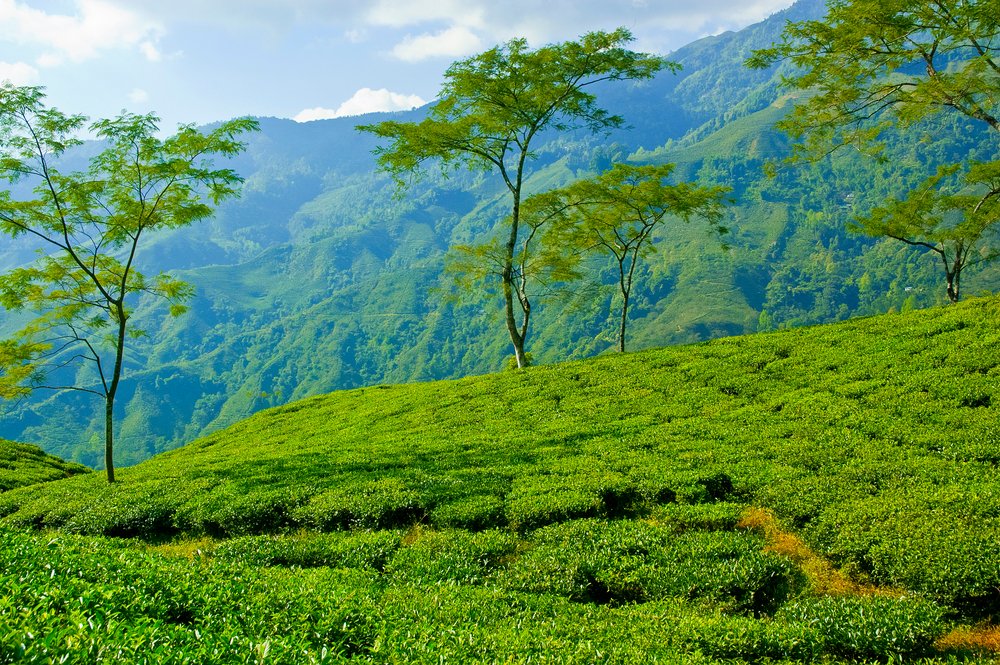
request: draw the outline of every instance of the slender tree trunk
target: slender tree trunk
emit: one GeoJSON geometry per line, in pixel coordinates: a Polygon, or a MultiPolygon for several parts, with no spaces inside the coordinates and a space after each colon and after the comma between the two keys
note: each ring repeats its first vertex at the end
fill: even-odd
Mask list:
{"type": "Polygon", "coordinates": [[[960,298],[960,270],[946,271],[947,285],[947,294],[951,303],[957,303],[960,298]]]}
{"type": "Polygon", "coordinates": [[[115,472],[113,456],[114,450],[114,403],[122,372],[127,323],[127,317],[123,303],[119,301],[115,305],[118,326],[115,359],[111,381],[107,389],[105,397],[105,461],[108,483],[115,483],[115,472]]]}
{"type": "Polygon", "coordinates": [[[625,351],[626,328],[629,300],[629,295],[624,289],[622,293],[623,299],[623,303],[621,315],[619,335],[619,352],[624,353],[625,351]]]}
{"type": "MultiPolygon", "coordinates": [[[[514,291],[512,266],[508,263],[502,275],[506,325],[514,351],[518,367],[522,368],[528,365],[524,347],[525,337],[519,331],[514,312],[514,291]]],[[[524,312],[523,322],[526,333],[529,312],[524,312]]]]}
{"type": "Polygon", "coordinates": [[[638,258],[638,252],[641,245],[636,247],[627,271],[625,269],[625,264],[630,255],[627,252],[619,256],[620,290],[623,300],[619,332],[619,352],[624,353],[625,349],[626,331],[628,311],[630,300],[630,294],[633,281],[635,268],[638,258]]]}
{"type": "Polygon", "coordinates": [[[960,277],[963,266],[961,255],[962,248],[960,246],[956,253],[956,257],[953,262],[949,265],[947,255],[943,250],[938,253],[943,261],[946,278],[948,299],[952,303],[958,303],[960,296],[960,277]]]}
{"type": "MultiPolygon", "coordinates": [[[[513,272],[513,263],[519,228],[521,175],[525,154],[522,154],[515,183],[511,189],[513,201],[510,233],[505,246],[504,266],[501,276],[505,307],[505,322],[513,347],[518,368],[525,368],[528,363],[524,348],[530,309],[525,311],[522,305],[523,317],[523,335],[519,329],[514,312],[515,288],[513,272]]],[[[518,299],[519,305],[522,300],[518,299]]]]}
{"type": "Polygon", "coordinates": [[[113,396],[109,394],[105,400],[105,461],[107,477],[107,483],[115,483],[115,473],[113,457],[113,448],[114,444],[113,431],[113,416],[114,400],[113,396]]]}

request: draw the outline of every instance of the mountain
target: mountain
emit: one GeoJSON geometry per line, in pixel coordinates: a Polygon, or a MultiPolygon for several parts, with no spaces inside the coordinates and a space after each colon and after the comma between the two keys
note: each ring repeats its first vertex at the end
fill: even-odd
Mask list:
{"type": "MultiPolygon", "coordinates": [[[[475,375],[503,368],[509,352],[495,294],[457,295],[443,268],[449,246],[488,236],[504,213],[504,192],[495,180],[472,172],[431,173],[398,196],[389,178],[374,172],[373,139],[354,126],[391,117],[381,115],[303,123],[264,117],[246,152],[231,163],[247,179],[242,199],[223,205],[212,221],[158,237],[146,254],[145,271],[171,270],[197,287],[189,313],[172,320],[150,303],[140,303],[135,320],[150,334],[130,349],[126,376],[119,393],[117,460],[128,465],[238,421],[259,410],[338,389],[475,375]]],[[[926,128],[934,142],[897,141],[887,148],[893,170],[844,153],[827,162],[765,177],[763,163],[786,154],[787,140],[772,128],[790,103],[777,85],[778,71],[748,71],[741,64],[753,49],[771,44],[788,20],[820,15],[821,1],[805,0],[757,25],[695,42],[671,54],[685,69],[647,82],[603,86],[599,101],[632,125],[606,136],[551,134],[539,149],[528,185],[536,189],[558,186],[623,159],[638,163],[676,162],[678,177],[732,186],[735,201],[728,211],[728,252],[698,224],[671,226],[658,241],[659,252],[640,268],[630,331],[633,348],[645,348],[936,304],[945,300],[934,260],[899,243],[862,238],[845,231],[851,218],[921,179],[946,147],[995,149],[992,137],[943,123],[926,128]]],[[[593,278],[571,297],[536,306],[528,346],[537,364],[596,355],[612,349],[613,274],[608,264],[592,263],[593,278]]],[[[102,414],[87,396],[40,394],[4,414],[0,436],[39,443],[46,451],[98,468],[102,463],[102,414]]],[[[1000,273],[993,269],[967,275],[968,292],[1000,288],[1000,273]]],[[[417,120],[425,108],[392,117],[417,120]]],[[[0,260],[13,261],[24,254],[10,249],[0,260]]],[[[72,379],[86,384],[83,371],[72,379]]]]}
{"type": "Polygon", "coordinates": [[[96,473],[0,492],[0,623],[5,629],[0,660],[10,662],[100,661],[103,653],[124,661],[228,663],[267,658],[276,662],[506,662],[515,657],[549,662],[706,663],[995,662],[997,617],[1000,612],[1000,507],[998,413],[1000,362],[1000,298],[993,296],[942,307],[570,362],[457,380],[364,387],[310,398],[268,410],[120,472],[114,485],[96,473]]]}

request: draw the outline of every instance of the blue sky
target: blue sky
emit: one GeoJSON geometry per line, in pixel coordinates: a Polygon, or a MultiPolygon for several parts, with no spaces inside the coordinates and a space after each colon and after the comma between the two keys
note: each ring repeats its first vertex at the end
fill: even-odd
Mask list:
{"type": "Polygon", "coordinates": [[[468,0],[0,0],[0,80],[46,87],[50,106],[96,118],[113,116],[122,110],[160,114],[164,130],[188,122],[200,124],[245,115],[288,117],[302,121],[381,110],[408,109],[434,99],[443,73],[451,62],[520,35],[535,45],[575,38],[588,31],[628,27],[636,37],[633,49],[664,54],[700,37],[746,26],[792,4],[787,0],[468,0]]]}

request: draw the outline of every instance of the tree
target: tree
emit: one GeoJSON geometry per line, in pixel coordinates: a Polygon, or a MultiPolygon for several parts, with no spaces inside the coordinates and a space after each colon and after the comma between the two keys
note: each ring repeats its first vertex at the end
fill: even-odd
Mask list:
{"type": "Polygon", "coordinates": [[[627,321],[636,268],[642,258],[655,251],[654,234],[669,218],[679,218],[686,222],[693,218],[704,218],[717,233],[724,234],[727,230],[721,223],[726,196],[730,188],[717,186],[708,187],[689,182],[667,184],[675,166],[671,164],[641,166],[618,164],[595,178],[574,183],[565,189],[563,199],[569,204],[571,244],[578,247],[590,247],[609,254],[615,259],[618,272],[618,288],[622,302],[618,335],[618,350],[625,352],[627,321]]]}
{"type": "MultiPolygon", "coordinates": [[[[448,258],[446,270],[455,277],[457,285],[465,291],[475,290],[483,282],[497,281],[502,283],[506,273],[510,275],[510,288],[523,314],[517,332],[522,343],[527,337],[532,302],[539,298],[554,299],[567,294],[563,286],[578,279],[581,275],[578,268],[584,252],[572,247],[567,237],[568,219],[571,210],[584,202],[570,199],[571,193],[561,190],[537,193],[522,200],[519,207],[519,221],[520,231],[513,255],[509,254],[503,240],[495,238],[479,244],[454,246],[448,258]]],[[[518,361],[517,367],[524,367],[525,363],[518,361]]]]}
{"type": "MultiPolygon", "coordinates": [[[[747,65],[762,68],[783,60],[793,65],[792,74],[784,78],[785,85],[802,92],[790,114],[778,125],[797,140],[793,159],[812,159],[848,145],[878,153],[888,130],[912,126],[942,112],[958,114],[1000,132],[997,104],[1000,100],[1000,16],[994,0],[829,0],[826,18],[787,24],[780,43],[754,53],[747,65]]],[[[932,182],[904,201],[892,204],[861,225],[867,233],[880,234],[941,253],[942,228],[938,213],[945,208],[966,219],[966,223],[950,225],[947,234],[956,248],[974,246],[986,231],[983,210],[999,194],[992,179],[980,177],[997,166],[981,165],[968,167],[967,181],[975,189],[964,197],[949,196],[930,205],[932,182]],[[909,207],[917,216],[904,223],[899,214],[909,207]]],[[[962,259],[956,254],[957,264],[944,260],[949,284],[961,274],[962,259]]],[[[958,288],[949,291],[949,298],[958,296],[958,288]]]]}
{"type": "Polygon", "coordinates": [[[793,74],[782,79],[787,86],[805,92],[780,126],[802,142],[796,147],[805,154],[824,154],[834,146],[848,145],[863,146],[876,142],[885,131],[899,125],[909,125],[945,110],[960,113],[1000,132],[1000,120],[995,110],[1000,92],[1000,15],[993,0],[828,0],[828,15],[821,21],[790,22],[785,29],[782,42],[756,52],[746,63],[759,69],[783,60],[793,65],[793,74]]]}
{"type": "Polygon", "coordinates": [[[946,280],[946,293],[951,302],[958,302],[961,295],[961,279],[964,268],[997,258],[997,250],[989,247],[989,240],[996,241],[996,231],[1000,217],[1000,162],[974,165],[958,182],[954,178],[959,166],[942,167],[921,186],[911,191],[905,199],[890,201],[874,210],[869,216],[857,220],[857,228],[868,235],[889,237],[913,246],[927,249],[941,260],[946,280]]]}
{"type": "Polygon", "coordinates": [[[36,314],[16,335],[0,343],[0,397],[18,398],[36,389],[71,390],[96,395],[104,401],[105,461],[108,482],[114,482],[114,404],[122,376],[128,339],[144,334],[130,323],[135,298],[144,293],[167,300],[172,316],[182,312],[193,291],[189,285],[164,273],[148,278],[138,269],[143,242],[157,230],[183,227],[210,216],[215,205],[237,194],[241,178],[231,169],[213,167],[212,156],[234,156],[245,147],[236,137],[258,127],[252,119],[231,120],[204,134],[188,125],[166,140],[158,138],[158,117],[125,113],[89,124],[89,129],[105,145],[82,172],[62,173],[61,166],[68,150],[83,143],[79,137],[88,122],[84,116],[67,114],[45,106],[43,88],[0,85],[0,177],[18,188],[19,197],[10,191],[0,192],[0,230],[9,235],[31,237],[40,247],[40,257],[31,265],[10,270],[0,280],[0,304],[9,311],[33,310],[36,314]],[[89,366],[93,381],[65,376],[69,367],[89,366]]]}
{"type": "Polygon", "coordinates": [[[679,67],[657,56],[637,53],[624,48],[634,38],[624,27],[608,33],[594,31],[577,40],[530,50],[525,39],[515,39],[478,55],[453,63],[446,72],[440,97],[422,122],[386,122],[358,127],[390,142],[376,150],[379,166],[403,184],[403,175],[416,173],[427,160],[439,159],[443,168],[464,164],[470,167],[498,173],[510,195],[510,212],[499,243],[499,276],[506,326],[519,368],[526,365],[525,347],[532,308],[531,300],[517,292],[515,258],[523,233],[521,205],[529,161],[534,157],[533,145],[544,130],[568,131],[578,129],[599,132],[622,126],[625,121],[599,107],[589,88],[600,82],[650,78],[663,68],[675,70],[679,67]]]}

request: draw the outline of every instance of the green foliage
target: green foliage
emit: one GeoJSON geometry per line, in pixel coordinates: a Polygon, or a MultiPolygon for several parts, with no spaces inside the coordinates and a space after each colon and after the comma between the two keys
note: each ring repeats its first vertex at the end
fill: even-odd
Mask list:
{"type": "Polygon", "coordinates": [[[505,522],[504,507],[504,501],[498,496],[490,494],[474,494],[437,505],[429,516],[431,523],[438,527],[450,527],[476,531],[496,526],[503,526],[505,522]]]}
{"type": "Polygon", "coordinates": [[[994,7],[986,0],[969,1],[949,0],[934,4],[912,3],[905,0],[840,0],[829,3],[826,18],[787,23],[781,41],[769,48],[757,50],[748,63],[760,69],[780,60],[787,60],[799,69],[784,81],[795,89],[809,91],[782,125],[795,136],[808,138],[807,148],[826,153],[830,142],[841,145],[857,145],[877,138],[896,123],[913,124],[934,113],[957,112],[1000,129],[993,111],[998,85],[996,51],[993,42],[1000,26],[994,7]]]}
{"type": "MultiPolygon", "coordinates": [[[[353,130],[357,120],[348,118],[305,124],[262,118],[260,132],[247,136],[248,149],[229,164],[247,179],[240,199],[223,203],[195,235],[182,228],[152,236],[145,265],[151,274],[168,269],[198,290],[187,313],[173,320],[154,300],[138,302],[131,321],[151,335],[130,343],[135,360],[119,390],[119,463],[133,465],[268,408],[339,389],[477,375],[500,370],[511,354],[504,333],[499,286],[441,302],[452,281],[442,273],[448,246],[480,244],[510,212],[502,181],[477,172],[425,169],[403,197],[394,197],[391,179],[372,175],[375,136],[353,130]]],[[[621,161],[636,164],[676,163],[676,180],[731,187],[736,202],[726,208],[727,252],[698,224],[672,226],[671,242],[641,264],[630,308],[630,349],[645,349],[755,331],[765,309],[775,330],[945,303],[938,257],[891,240],[849,233],[848,223],[925,181],[938,165],[959,159],[992,160],[1000,147],[1000,134],[952,113],[886,136],[885,165],[860,158],[855,151],[838,151],[830,161],[764,176],[762,164],[786,156],[790,139],[772,127],[791,108],[774,78],[791,69],[749,70],[741,65],[746,54],[779,38],[786,22],[822,18],[821,1],[800,2],[757,25],[698,41],[670,55],[685,68],[640,83],[594,87],[600,105],[629,124],[605,136],[578,131],[540,134],[525,193],[545,191],[600,172],[621,161]]],[[[527,349],[537,365],[596,356],[614,347],[615,273],[603,260],[580,265],[592,279],[552,293],[537,288],[527,349]]],[[[0,420],[0,437],[43,443],[47,452],[97,468],[103,467],[103,424],[83,395],[40,393],[11,407],[0,420]]],[[[965,294],[976,295],[1000,288],[1000,266],[972,266],[962,275],[965,294]]],[[[33,247],[20,239],[0,246],[0,261],[6,269],[33,259],[33,247]]],[[[88,145],[66,154],[67,166],[83,164],[96,147],[88,145]]],[[[420,122],[428,109],[394,115],[394,120],[420,122]]],[[[19,323],[10,317],[0,322],[4,335],[19,323]]]]}
{"type": "Polygon", "coordinates": [[[0,493],[14,488],[58,479],[89,472],[88,468],[75,463],[65,461],[45,453],[39,447],[0,439],[0,493]]]}
{"type": "Polygon", "coordinates": [[[390,142],[376,149],[379,167],[392,175],[400,187],[404,176],[415,174],[428,160],[439,160],[443,168],[461,165],[497,174],[510,195],[510,213],[494,240],[475,246],[465,246],[457,269],[472,268],[472,279],[488,275],[498,277],[504,302],[504,321],[520,368],[526,366],[525,347],[532,307],[528,281],[564,278],[572,266],[547,256],[537,261],[531,246],[548,216],[522,217],[521,204],[529,174],[528,163],[537,159],[535,148],[545,130],[603,132],[623,126],[625,120],[598,106],[596,97],[587,88],[607,81],[648,80],[664,67],[675,72],[678,66],[654,55],[636,53],[625,48],[634,38],[628,30],[620,28],[612,32],[591,32],[575,41],[529,49],[526,38],[515,39],[473,57],[457,61],[448,68],[439,98],[422,122],[387,121],[357,127],[390,142]]]}
{"type": "Polygon", "coordinates": [[[3,590],[0,594],[0,663],[107,663],[118,662],[181,663],[327,662],[352,655],[371,642],[374,594],[358,593],[374,584],[370,573],[324,569],[291,572],[278,568],[253,569],[240,565],[169,559],[109,541],[92,539],[36,538],[0,531],[3,590]],[[322,600],[314,592],[323,589],[322,600]]]}
{"type": "MultiPolygon", "coordinates": [[[[916,663],[985,662],[989,660],[920,658],[943,629],[941,609],[916,597],[803,598],[789,601],[771,617],[732,614],[674,597],[664,601],[597,603],[534,590],[522,593],[507,586],[523,584],[528,568],[538,568],[543,554],[566,563],[583,554],[585,567],[620,588],[634,591],[642,569],[635,564],[643,552],[677,555],[691,563],[722,571],[728,556],[738,569],[761,555],[746,534],[703,533],[697,542],[710,545],[710,553],[672,543],[648,525],[589,521],[542,530],[531,543],[520,546],[509,532],[425,532],[400,547],[398,534],[372,533],[241,538],[194,551],[190,559],[107,539],[0,532],[0,662],[147,663],[483,662],[518,661],[641,663],[656,662],[712,664],[734,660],[831,664],[900,658],[916,663]],[[569,541],[570,554],[556,547],[573,535],[595,535],[594,542],[569,541]],[[396,555],[381,574],[378,567],[396,547],[396,555]],[[351,555],[351,544],[363,554],[351,555]]],[[[719,581],[703,578],[709,588],[719,588],[719,581]]]]}
{"type": "Polygon", "coordinates": [[[884,660],[891,657],[906,659],[929,655],[934,640],[942,634],[944,626],[942,608],[916,596],[892,597],[869,596],[865,597],[832,597],[794,601],[782,607],[776,620],[783,622],[805,624],[818,633],[823,651],[846,659],[865,660],[884,660]]]}
{"type": "Polygon", "coordinates": [[[426,512],[419,493],[407,488],[405,481],[397,478],[385,478],[379,480],[345,484],[316,495],[296,513],[295,517],[310,527],[325,530],[343,528],[381,528],[406,527],[420,521],[426,512]]]}
{"type": "MultiPolygon", "coordinates": [[[[556,228],[541,237],[550,254],[565,255],[570,248],[569,256],[579,262],[579,255],[590,250],[612,255],[616,263],[618,288],[621,301],[621,315],[618,330],[618,350],[624,353],[629,304],[639,262],[655,250],[654,236],[669,219],[688,221],[692,218],[704,219],[720,235],[728,231],[721,223],[725,195],[731,189],[721,186],[709,187],[690,182],[671,184],[666,183],[675,169],[673,164],[636,166],[616,163],[613,168],[592,178],[578,181],[562,189],[536,195],[524,201],[525,219],[530,221],[539,217],[556,228]]],[[[573,269],[557,276],[564,281],[575,279],[579,274],[573,269]]]]}
{"type": "Polygon", "coordinates": [[[306,568],[321,567],[383,570],[400,545],[400,533],[388,531],[359,532],[320,533],[303,533],[287,536],[245,536],[222,541],[211,551],[211,555],[217,560],[253,567],[281,566],[306,568]]]}
{"type": "Polygon", "coordinates": [[[252,536],[233,550],[260,551],[263,560],[336,565],[358,529],[412,529],[413,553],[385,558],[393,546],[377,538],[368,568],[393,567],[393,574],[426,582],[452,568],[493,585],[517,578],[520,589],[580,600],[591,573],[593,594],[612,593],[607,602],[614,606],[681,595],[691,603],[766,615],[802,586],[797,571],[779,557],[760,553],[760,539],[736,530],[744,505],[766,506],[858,581],[907,589],[937,601],[956,617],[987,618],[1000,611],[1000,570],[986,553],[1000,548],[995,465],[1000,453],[995,405],[1000,360],[997,299],[976,299],[951,307],[855,320],[831,326],[784,331],[446,382],[376,387],[337,393],[269,411],[124,471],[113,487],[89,474],[0,494],[0,516],[7,525],[160,540],[181,535],[252,536]],[[464,554],[483,551],[491,563],[468,571],[457,564],[464,554]],[[297,535],[304,529],[336,532],[327,540],[297,535]],[[639,538],[647,553],[629,560],[627,550],[639,538]],[[588,543],[609,542],[605,552],[588,543]]]}
{"type": "Polygon", "coordinates": [[[114,481],[113,446],[114,405],[123,370],[126,342],[145,333],[129,323],[137,297],[144,294],[168,301],[170,314],[179,315],[193,292],[190,285],[164,273],[148,279],[138,268],[148,236],[159,231],[183,227],[212,215],[213,206],[235,195],[242,180],[233,169],[212,167],[211,156],[233,157],[245,148],[235,137],[258,127],[251,119],[232,120],[207,133],[183,126],[175,136],[159,140],[157,116],[123,113],[115,119],[94,121],[88,128],[105,144],[84,172],[62,174],[57,162],[69,148],[83,144],[77,136],[87,120],[46,107],[41,87],[17,87],[8,82],[0,87],[0,180],[30,188],[34,198],[14,196],[10,190],[0,191],[0,232],[15,238],[25,236],[41,244],[40,256],[30,265],[9,270],[0,280],[0,305],[11,312],[32,311],[38,314],[0,348],[0,398],[20,397],[37,388],[86,392],[102,398],[105,424],[105,464],[109,483],[114,481]],[[75,377],[65,368],[82,364],[88,371],[75,377]]]}
{"type": "MultiPolygon", "coordinates": [[[[1000,28],[992,1],[945,0],[931,4],[901,1],[847,0],[830,3],[825,19],[788,23],[779,44],[757,51],[747,64],[758,69],[784,59],[797,67],[794,75],[784,78],[785,85],[802,92],[790,114],[777,124],[798,141],[794,157],[819,158],[844,145],[882,153],[889,136],[900,134],[941,113],[953,113],[1000,132],[995,106],[1000,87],[1000,61],[993,43],[1000,28]]],[[[864,233],[892,238],[929,251],[943,262],[949,300],[959,300],[961,274],[966,265],[994,258],[998,214],[995,201],[1000,196],[999,165],[992,156],[977,164],[976,149],[963,154],[949,155],[938,163],[938,174],[908,193],[894,192],[886,204],[859,220],[864,233]],[[965,191],[948,192],[941,182],[961,170],[965,171],[965,191]]]]}
{"type": "Polygon", "coordinates": [[[942,261],[947,284],[947,293],[950,301],[957,302],[961,295],[961,277],[965,267],[994,260],[1000,250],[995,247],[1000,216],[997,204],[1000,193],[1000,163],[994,162],[973,166],[959,184],[953,182],[958,166],[940,167],[938,173],[904,199],[889,202],[858,222],[859,228],[869,235],[890,237],[913,246],[929,249],[942,261]]]}
{"type": "Polygon", "coordinates": [[[777,556],[761,553],[762,544],[758,538],[732,532],[691,531],[678,534],[670,529],[629,521],[605,522],[590,520],[576,520],[540,529],[532,535],[532,548],[511,565],[508,584],[515,588],[536,593],[555,593],[575,601],[618,604],[680,598],[721,607],[730,612],[770,613],[801,586],[798,573],[789,562],[777,556]]]}
{"type": "Polygon", "coordinates": [[[426,586],[441,585],[468,585],[483,584],[512,559],[519,546],[519,540],[509,532],[489,530],[476,533],[461,531],[416,532],[415,540],[406,547],[400,549],[385,572],[398,581],[426,586]]]}

